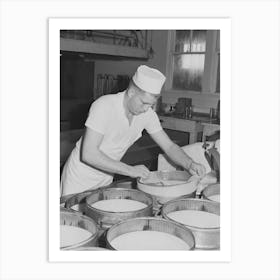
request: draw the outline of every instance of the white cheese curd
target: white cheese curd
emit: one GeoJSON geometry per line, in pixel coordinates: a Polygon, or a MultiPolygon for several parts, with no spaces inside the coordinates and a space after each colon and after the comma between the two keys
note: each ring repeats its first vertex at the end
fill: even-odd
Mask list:
{"type": "Polygon", "coordinates": [[[92,233],[84,229],[78,227],[65,225],[60,225],[60,247],[62,247],[71,246],[81,242],[84,241],[92,236],[92,233]]]}
{"type": "Polygon", "coordinates": [[[133,232],[129,232],[121,235],[115,238],[111,241],[111,245],[117,250],[189,250],[190,246],[183,240],[173,235],[164,232],[154,231],[135,231],[133,232]]]}
{"type": "Polygon", "coordinates": [[[185,182],[181,180],[161,180],[155,183],[157,184],[166,186],[179,185],[186,183],[187,182],[185,182]]]}
{"type": "Polygon", "coordinates": [[[140,182],[144,184],[150,184],[162,186],[179,185],[186,183],[185,181],[179,180],[167,180],[159,178],[156,176],[152,176],[146,179],[141,179],[140,182]]]}
{"type": "Polygon", "coordinates": [[[216,195],[212,195],[208,197],[208,199],[216,202],[220,202],[220,195],[218,194],[216,195]]]}
{"type": "Polygon", "coordinates": [[[203,211],[189,210],[182,210],[173,212],[167,214],[168,217],[173,220],[186,225],[188,226],[192,226],[202,228],[215,228],[220,227],[220,218],[218,215],[203,211]]]}
{"type": "Polygon", "coordinates": [[[147,205],[141,202],[133,200],[127,199],[110,199],[106,200],[101,200],[91,204],[91,206],[100,210],[114,212],[123,212],[136,211],[144,208],[148,206],[147,205]]]}

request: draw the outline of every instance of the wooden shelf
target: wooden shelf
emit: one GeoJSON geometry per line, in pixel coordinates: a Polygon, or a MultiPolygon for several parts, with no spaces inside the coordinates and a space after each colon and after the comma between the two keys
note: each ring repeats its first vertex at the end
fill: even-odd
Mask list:
{"type": "Polygon", "coordinates": [[[89,53],[107,55],[126,57],[129,57],[146,59],[148,58],[148,54],[147,50],[136,48],[123,46],[106,44],[98,43],[82,40],[64,38],[60,38],[60,50],[63,51],[80,52],[85,53],[89,53]]]}

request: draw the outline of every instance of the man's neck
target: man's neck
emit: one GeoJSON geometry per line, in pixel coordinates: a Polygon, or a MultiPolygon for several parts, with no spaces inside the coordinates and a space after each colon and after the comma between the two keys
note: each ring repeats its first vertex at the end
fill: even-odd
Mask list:
{"type": "Polygon", "coordinates": [[[133,114],[129,111],[128,106],[128,102],[129,98],[128,93],[126,90],[124,97],[124,99],[123,104],[126,116],[129,121],[130,124],[133,118],[133,114]]]}

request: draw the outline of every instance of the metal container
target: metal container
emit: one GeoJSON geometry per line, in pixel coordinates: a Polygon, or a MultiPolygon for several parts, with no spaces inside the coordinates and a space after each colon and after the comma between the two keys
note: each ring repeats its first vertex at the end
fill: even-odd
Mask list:
{"type": "Polygon", "coordinates": [[[95,220],[102,229],[106,229],[110,227],[114,224],[119,222],[130,218],[141,217],[145,217],[152,216],[153,212],[153,201],[152,197],[144,193],[137,190],[130,189],[124,188],[106,188],[102,189],[99,189],[92,193],[90,196],[86,197],[86,206],[85,211],[86,215],[90,217],[95,220]],[[107,200],[109,199],[128,199],[133,200],[144,203],[148,206],[137,211],[116,212],[104,211],[93,207],[91,204],[101,200],[107,200]]]}
{"type": "MultiPolygon", "coordinates": [[[[217,202],[207,200],[199,199],[177,199],[179,200],[174,200],[167,203],[163,205],[162,210],[162,215],[165,219],[175,221],[169,217],[168,214],[169,213],[182,210],[192,210],[203,211],[215,214],[220,216],[220,204],[217,202]]],[[[209,250],[214,249],[216,250],[220,248],[220,227],[214,228],[202,228],[190,226],[184,224],[184,226],[190,229],[194,235],[195,239],[195,245],[196,249],[200,249],[209,250]]]]}
{"type": "MultiPolygon", "coordinates": [[[[96,247],[88,246],[90,247],[85,247],[81,246],[83,247],[79,247],[71,249],[69,250],[80,251],[109,251],[109,249],[101,247],[96,247]]],[[[68,250],[67,248],[66,250],[68,250]]]]}
{"type": "Polygon", "coordinates": [[[160,218],[151,218],[143,217],[141,218],[135,218],[120,222],[112,226],[108,231],[106,237],[107,246],[109,249],[116,250],[111,243],[115,238],[123,234],[131,232],[140,231],[157,231],[167,233],[175,236],[181,239],[186,242],[190,246],[189,250],[193,250],[195,245],[195,241],[192,232],[185,227],[177,223],[160,218]]]}
{"type": "Polygon", "coordinates": [[[67,209],[71,209],[71,210],[80,212],[84,214],[85,214],[85,209],[86,197],[93,193],[96,190],[90,190],[92,191],[87,191],[80,193],[78,193],[72,196],[65,201],[65,208],[67,209]]]}
{"type": "Polygon", "coordinates": [[[202,192],[202,198],[207,199],[211,201],[215,201],[211,199],[211,196],[216,195],[220,195],[220,184],[214,184],[207,186],[202,192]]]}
{"type": "Polygon", "coordinates": [[[137,188],[142,191],[153,196],[154,202],[154,208],[156,209],[165,203],[176,198],[181,197],[187,198],[190,197],[195,197],[198,181],[197,177],[193,176],[185,180],[182,179],[178,171],[156,171],[152,172],[153,176],[159,178],[159,181],[163,180],[170,181],[176,180],[176,176],[178,175],[178,179],[177,179],[179,183],[171,185],[164,185],[164,183],[161,184],[144,182],[140,179],[137,180],[137,188]]]}
{"type": "MultiPolygon", "coordinates": [[[[80,212],[85,214],[85,211],[86,197],[90,195],[98,189],[95,189],[94,190],[90,190],[68,196],[67,197],[62,200],[64,200],[64,204],[63,205],[65,208],[80,212]]],[[[136,181],[130,180],[121,180],[119,181],[115,181],[108,185],[100,188],[99,189],[110,188],[115,188],[117,187],[122,188],[126,188],[131,189],[135,187],[136,183],[136,181]]]]}
{"type": "Polygon", "coordinates": [[[88,238],[81,242],[69,246],[65,246],[59,248],[63,250],[68,250],[76,248],[82,246],[96,246],[98,234],[98,228],[96,223],[90,218],[81,214],[82,213],[75,212],[71,210],[61,208],[60,211],[60,225],[64,225],[76,227],[84,229],[90,232],[92,235],[88,238]]]}
{"type": "Polygon", "coordinates": [[[67,200],[73,196],[73,194],[69,194],[71,195],[67,195],[60,197],[60,207],[65,207],[65,204],[67,200]]]}

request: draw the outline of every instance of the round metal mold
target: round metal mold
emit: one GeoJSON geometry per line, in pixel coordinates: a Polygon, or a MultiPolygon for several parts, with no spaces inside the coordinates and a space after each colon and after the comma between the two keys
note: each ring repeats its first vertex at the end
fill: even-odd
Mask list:
{"type": "Polygon", "coordinates": [[[114,225],[107,231],[106,238],[107,247],[112,250],[117,250],[111,243],[115,238],[123,234],[131,232],[140,231],[157,231],[167,233],[175,236],[181,239],[187,243],[189,247],[189,250],[193,250],[195,246],[195,241],[194,236],[190,230],[178,223],[171,221],[166,220],[162,218],[148,217],[144,217],[140,218],[135,218],[126,220],[118,223],[114,225]]]}
{"type": "Polygon", "coordinates": [[[122,188],[133,189],[136,184],[136,182],[132,180],[126,180],[128,179],[125,180],[115,181],[110,184],[100,188],[86,191],[79,193],[71,195],[69,195],[61,199],[61,201],[64,200],[64,202],[63,207],[77,211],[82,213],[85,214],[86,198],[88,196],[98,190],[108,188],[114,188],[119,187],[117,188],[122,188]]]}
{"type": "MultiPolygon", "coordinates": [[[[208,186],[202,191],[202,198],[205,199],[212,201],[216,201],[211,199],[211,196],[216,195],[220,195],[220,184],[212,184],[208,186]]],[[[217,200],[216,202],[218,202],[217,200]]]]}
{"type": "Polygon", "coordinates": [[[96,190],[90,190],[92,191],[87,191],[73,195],[66,200],[65,203],[65,207],[66,209],[70,209],[74,211],[80,212],[84,214],[85,214],[85,209],[86,197],[93,193],[96,190]]]}
{"type": "Polygon", "coordinates": [[[129,189],[125,188],[104,188],[97,190],[90,195],[86,197],[86,204],[85,211],[86,215],[90,217],[95,220],[102,229],[106,229],[110,227],[114,224],[127,219],[138,217],[145,217],[152,216],[153,212],[153,200],[151,196],[142,192],[138,190],[129,189]],[[122,212],[116,212],[106,211],[93,207],[92,204],[98,201],[103,200],[107,200],[110,199],[128,199],[137,201],[148,205],[144,208],[139,210],[122,212]]]}
{"type": "MultiPolygon", "coordinates": [[[[84,246],[80,246],[82,247],[77,247],[69,250],[78,251],[108,251],[111,249],[100,247],[86,246],[86,247],[84,246]]],[[[68,250],[70,249],[66,249],[64,250],[68,250]]]]}
{"type": "MultiPolygon", "coordinates": [[[[193,199],[190,198],[186,199],[178,199],[170,201],[163,205],[161,213],[162,213],[163,218],[179,223],[171,218],[167,215],[172,212],[184,210],[190,210],[203,211],[218,215],[220,215],[220,204],[217,202],[201,199],[193,199]]],[[[220,227],[214,228],[203,228],[181,224],[191,230],[194,235],[195,239],[196,249],[212,250],[216,250],[220,248],[220,227]]]]}
{"type": "Polygon", "coordinates": [[[60,247],[61,250],[70,250],[78,247],[85,246],[95,246],[97,242],[98,234],[98,227],[96,223],[90,218],[86,216],[72,210],[66,209],[62,209],[61,207],[60,212],[60,225],[72,226],[84,229],[90,232],[92,235],[88,238],[84,240],[83,241],[72,245],[60,247]]]}
{"type": "Polygon", "coordinates": [[[182,178],[178,178],[177,182],[181,182],[180,183],[164,185],[163,180],[169,181],[176,181],[176,177],[177,171],[156,171],[152,173],[153,177],[158,177],[160,184],[156,183],[150,183],[144,182],[138,178],[137,181],[137,188],[142,191],[152,196],[154,200],[154,208],[158,210],[159,206],[171,200],[181,197],[187,198],[190,197],[195,197],[198,181],[199,179],[195,176],[190,177],[188,180],[182,180],[182,178]]]}

